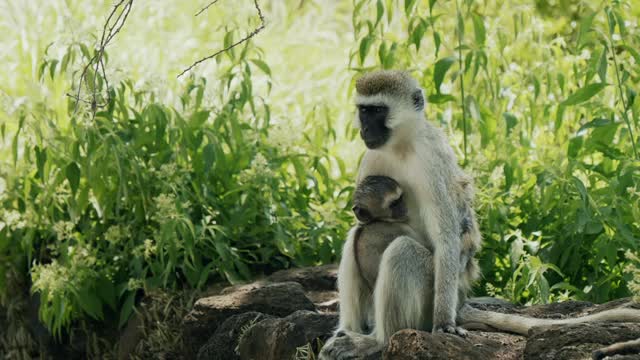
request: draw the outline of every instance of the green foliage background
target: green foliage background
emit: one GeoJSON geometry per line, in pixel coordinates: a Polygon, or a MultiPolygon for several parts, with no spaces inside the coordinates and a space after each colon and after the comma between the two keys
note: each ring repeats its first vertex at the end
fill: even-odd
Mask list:
{"type": "Polygon", "coordinates": [[[221,279],[236,283],[279,268],[337,262],[347,228],[353,223],[349,203],[357,161],[364,149],[351,125],[353,80],[360,72],[382,68],[407,68],[423,85],[428,96],[427,117],[445,129],[465,169],[474,176],[478,190],[477,208],[485,241],[480,258],[484,276],[475,293],[501,296],[520,303],[536,303],[573,298],[600,302],[629,295],[626,251],[637,252],[640,235],[640,162],[636,153],[640,105],[636,98],[640,76],[640,6],[632,1],[534,1],[503,2],[386,0],[264,2],[267,28],[254,39],[196,68],[187,78],[174,78],[188,64],[242,37],[259,24],[252,2],[221,2],[194,19],[200,4],[195,1],[148,3],[140,0],[108,51],[107,74],[111,88],[98,80],[98,92],[111,94],[111,102],[93,117],[89,108],[79,107],[65,94],[73,90],[82,67],[90,57],[110,5],[77,1],[5,2],[0,7],[4,72],[0,73],[0,290],[3,308],[8,311],[18,283],[40,295],[39,318],[57,336],[77,321],[89,318],[116,326],[126,324],[140,295],[157,288],[198,289],[221,279]]]}

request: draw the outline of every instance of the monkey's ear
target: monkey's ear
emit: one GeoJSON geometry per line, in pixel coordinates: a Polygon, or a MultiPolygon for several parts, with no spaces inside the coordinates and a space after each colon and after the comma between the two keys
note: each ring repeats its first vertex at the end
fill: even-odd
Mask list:
{"type": "Polygon", "coordinates": [[[425,100],[424,95],[422,89],[417,89],[412,95],[412,100],[416,111],[420,111],[424,110],[425,104],[425,100]]]}

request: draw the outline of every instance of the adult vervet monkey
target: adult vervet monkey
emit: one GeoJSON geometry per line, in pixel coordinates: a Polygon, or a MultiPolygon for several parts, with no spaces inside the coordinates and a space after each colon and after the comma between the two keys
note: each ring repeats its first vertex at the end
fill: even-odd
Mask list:
{"type": "MultiPolygon", "coordinates": [[[[386,249],[381,262],[374,292],[374,315],[367,323],[374,323],[373,333],[363,336],[362,319],[367,315],[359,308],[363,301],[358,297],[361,292],[353,291],[340,295],[341,309],[340,325],[336,337],[331,339],[323,352],[333,357],[348,357],[348,347],[359,349],[354,353],[362,355],[364,351],[376,351],[397,330],[408,328],[429,330],[465,335],[465,330],[456,326],[456,311],[458,307],[459,289],[467,287],[460,283],[463,258],[468,257],[463,248],[461,238],[461,224],[473,195],[471,180],[458,166],[457,160],[442,131],[426,122],[424,115],[425,97],[417,82],[406,73],[399,71],[380,71],[363,75],[356,83],[356,103],[358,110],[356,125],[367,148],[357,178],[358,185],[370,175],[388,176],[396,180],[404,191],[408,210],[408,224],[417,234],[416,238],[401,235],[386,249]],[[429,270],[424,263],[425,249],[433,255],[433,266],[429,270]],[[427,270],[433,275],[433,285],[426,284],[427,270]]],[[[339,289],[357,288],[358,284],[344,269],[349,268],[350,256],[346,247],[338,278],[339,289]]],[[[475,231],[469,241],[477,248],[481,242],[479,232],[475,231]]],[[[471,222],[476,225],[475,216],[471,211],[471,222]]],[[[348,238],[355,236],[352,230],[348,238]]]]}
{"type": "MultiPolygon", "coordinates": [[[[456,311],[458,307],[458,293],[463,252],[461,238],[461,224],[467,204],[473,198],[473,189],[470,178],[458,166],[457,159],[443,132],[426,121],[424,114],[425,99],[419,84],[408,73],[399,71],[377,71],[365,75],[356,81],[358,115],[355,123],[367,148],[358,173],[357,183],[370,175],[383,175],[391,177],[397,181],[407,194],[407,203],[409,211],[409,225],[421,236],[416,240],[432,251],[434,268],[433,314],[425,314],[422,307],[415,307],[412,318],[432,318],[431,330],[464,335],[464,330],[456,326],[456,311]]],[[[377,328],[376,338],[381,342],[386,341],[391,334],[377,328]]],[[[389,304],[406,310],[412,300],[399,299],[400,304],[389,304]]],[[[404,280],[411,282],[420,279],[412,279],[413,272],[407,268],[408,273],[404,280]]],[[[478,232],[474,240],[479,247],[480,237],[478,232]]],[[[408,324],[397,323],[402,329],[408,324]]],[[[474,224],[476,216],[472,214],[474,224]]]]}
{"type": "Polygon", "coordinates": [[[469,261],[481,242],[475,216],[470,206],[473,196],[473,188],[470,180],[457,165],[457,160],[441,131],[426,122],[423,115],[424,97],[416,81],[403,71],[382,71],[365,75],[356,82],[358,113],[357,124],[368,151],[364,155],[358,176],[358,185],[370,175],[383,175],[395,178],[404,191],[408,212],[408,224],[414,232],[413,236],[401,235],[390,242],[382,254],[375,284],[372,315],[367,309],[371,305],[365,294],[363,282],[358,280],[352,245],[357,226],[349,234],[339,269],[338,281],[340,293],[340,324],[335,336],[327,342],[320,355],[320,359],[345,359],[364,358],[378,351],[395,331],[406,328],[440,331],[464,335],[466,331],[456,326],[456,317],[459,322],[481,322],[503,330],[524,334],[533,326],[605,320],[640,321],[640,314],[637,310],[621,309],[574,319],[558,320],[536,319],[477,310],[465,305],[456,313],[469,285],[460,277],[469,261]],[[461,236],[463,227],[472,227],[467,235],[461,236]],[[465,225],[465,216],[470,216],[470,222],[465,225]]]}

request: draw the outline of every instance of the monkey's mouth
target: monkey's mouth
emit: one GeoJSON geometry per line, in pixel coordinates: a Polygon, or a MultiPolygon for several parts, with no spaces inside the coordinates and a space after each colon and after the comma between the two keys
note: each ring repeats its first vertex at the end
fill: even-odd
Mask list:
{"type": "Polygon", "coordinates": [[[387,140],[384,136],[374,137],[376,138],[362,136],[362,138],[364,142],[366,147],[370,149],[375,149],[379,148],[385,144],[387,140]]]}

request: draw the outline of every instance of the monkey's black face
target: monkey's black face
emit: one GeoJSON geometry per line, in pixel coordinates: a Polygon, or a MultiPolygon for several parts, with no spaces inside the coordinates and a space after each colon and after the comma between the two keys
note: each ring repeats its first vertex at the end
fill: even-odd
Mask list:
{"type": "Polygon", "coordinates": [[[368,149],[375,149],[380,147],[386,143],[390,137],[392,131],[386,125],[386,121],[389,114],[389,107],[385,105],[358,105],[358,114],[361,126],[360,135],[368,149]]]}

